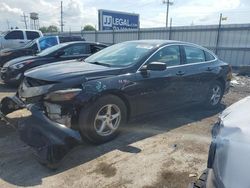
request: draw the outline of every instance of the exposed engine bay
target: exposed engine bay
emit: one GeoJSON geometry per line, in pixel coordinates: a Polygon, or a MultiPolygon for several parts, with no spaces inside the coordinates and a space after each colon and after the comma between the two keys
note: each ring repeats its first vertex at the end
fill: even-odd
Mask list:
{"type": "Polygon", "coordinates": [[[71,128],[71,119],[72,115],[68,113],[64,114],[62,114],[63,110],[61,105],[51,103],[47,102],[44,102],[44,104],[46,111],[47,116],[52,120],[56,122],[64,125],[69,128],[71,128]]]}

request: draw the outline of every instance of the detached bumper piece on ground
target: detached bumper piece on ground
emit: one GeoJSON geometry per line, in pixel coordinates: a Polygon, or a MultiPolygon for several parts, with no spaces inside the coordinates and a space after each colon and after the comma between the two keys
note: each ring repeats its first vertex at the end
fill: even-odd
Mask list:
{"type": "MultiPolygon", "coordinates": [[[[20,135],[20,139],[28,145],[34,150],[34,153],[39,162],[50,168],[57,168],[59,163],[70,150],[76,146],[81,143],[81,137],[79,132],[70,129],[65,126],[58,123],[52,121],[47,118],[38,106],[34,105],[29,105],[28,108],[31,111],[32,115],[28,117],[24,120],[19,121],[18,125],[16,126],[18,131],[20,135]]],[[[8,98],[10,97],[2,99],[2,108],[3,106],[6,112],[7,106],[12,107],[12,111],[13,110],[19,109],[24,107],[23,103],[19,102],[17,97],[8,98]]],[[[7,121],[9,120],[2,113],[2,117],[7,121]]],[[[8,108],[7,112],[10,112],[11,108],[8,108]]]]}

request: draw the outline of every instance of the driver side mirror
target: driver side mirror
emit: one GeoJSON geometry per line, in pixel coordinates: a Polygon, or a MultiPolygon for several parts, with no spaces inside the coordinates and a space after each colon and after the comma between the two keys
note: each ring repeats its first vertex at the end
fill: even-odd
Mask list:
{"type": "Polygon", "coordinates": [[[57,51],[54,56],[56,58],[58,58],[65,54],[65,52],[63,51],[57,51]]]}
{"type": "Polygon", "coordinates": [[[159,62],[152,62],[150,63],[144,67],[144,70],[161,71],[167,70],[166,69],[167,67],[165,63],[159,62]]]}

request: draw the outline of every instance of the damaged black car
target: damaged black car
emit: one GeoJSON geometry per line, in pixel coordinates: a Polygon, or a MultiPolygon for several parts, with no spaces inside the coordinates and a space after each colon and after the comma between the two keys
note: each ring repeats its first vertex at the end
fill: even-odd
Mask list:
{"type": "Polygon", "coordinates": [[[228,91],[231,74],[231,69],[228,64],[220,60],[210,51],[200,46],[194,44],[176,41],[154,40],[142,40],[125,42],[111,46],[89,57],[83,62],[53,64],[32,69],[27,72],[15,96],[4,98],[1,103],[1,112],[4,119],[8,122],[7,114],[19,109],[26,108],[31,111],[32,115],[20,122],[18,128],[22,140],[34,149],[36,155],[40,162],[49,166],[57,165],[72,148],[81,143],[83,139],[99,144],[109,141],[116,137],[120,130],[128,120],[140,115],[163,110],[171,110],[191,104],[203,104],[209,108],[215,108],[219,106],[224,93],[228,91]]]}

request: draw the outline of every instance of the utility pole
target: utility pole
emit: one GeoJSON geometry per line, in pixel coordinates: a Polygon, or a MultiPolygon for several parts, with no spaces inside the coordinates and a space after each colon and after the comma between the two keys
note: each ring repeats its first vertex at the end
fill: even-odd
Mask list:
{"type": "Polygon", "coordinates": [[[28,30],[27,25],[27,21],[28,15],[27,17],[23,11],[23,15],[20,16],[23,18],[22,22],[24,22],[26,30],[27,28],[28,30]]]}
{"type": "Polygon", "coordinates": [[[220,13],[220,15],[218,29],[216,43],[215,53],[217,56],[218,52],[219,44],[220,37],[221,25],[222,21],[228,20],[227,19],[227,17],[223,17],[222,13],[220,13]]]}
{"type": "Polygon", "coordinates": [[[61,24],[60,22],[61,30],[62,33],[63,31],[63,25],[64,27],[63,20],[63,1],[61,1],[61,22],[60,20],[61,24]]]}
{"type": "Polygon", "coordinates": [[[167,5],[166,16],[166,29],[168,26],[168,20],[169,10],[169,6],[174,4],[173,3],[173,2],[168,1],[170,0],[163,0],[162,3],[167,5]]]}
{"type": "Polygon", "coordinates": [[[169,40],[171,40],[172,28],[172,17],[170,18],[170,22],[169,35],[169,40]]]}

